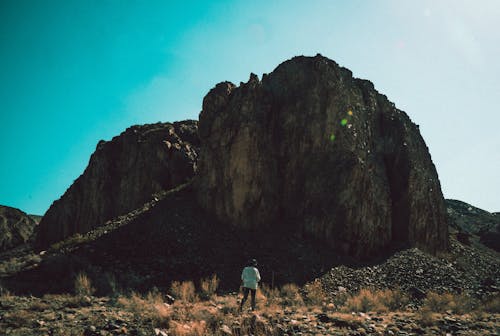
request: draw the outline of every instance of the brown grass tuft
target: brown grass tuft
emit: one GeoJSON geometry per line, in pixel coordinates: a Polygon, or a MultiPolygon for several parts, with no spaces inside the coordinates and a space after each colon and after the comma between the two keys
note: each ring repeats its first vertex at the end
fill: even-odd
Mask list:
{"type": "Polygon", "coordinates": [[[173,321],[170,329],[169,330],[169,334],[175,336],[201,336],[205,335],[206,327],[206,321],[195,321],[184,323],[177,322],[173,321]]]}
{"type": "Polygon", "coordinates": [[[163,302],[163,298],[160,292],[154,291],[149,293],[144,297],[139,294],[134,292],[128,297],[120,296],[117,300],[117,305],[131,312],[139,318],[147,319],[148,318],[152,320],[154,325],[160,327],[168,327],[171,318],[172,312],[171,306],[163,302]]]}
{"type": "Polygon", "coordinates": [[[460,314],[468,313],[474,310],[475,306],[475,303],[473,299],[465,294],[459,294],[445,293],[441,294],[434,292],[428,292],[425,299],[424,298],[423,307],[433,312],[445,312],[449,309],[455,313],[460,314]]]}
{"type": "Polygon", "coordinates": [[[321,305],[325,300],[327,296],[322,284],[319,280],[315,280],[315,281],[307,285],[306,286],[306,294],[305,296],[306,300],[305,300],[307,304],[312,305],[321,305]]]}
{"type": "Polygon", "coordinates": [[[280,291],[280,294],[282,298],[282,304],[285,305],[290,306],[303,305],[303,300],[301,296],[299,291],[299,287],[295,284],[284,284],[280,291]]]}
{"type": "Polygon", "coordinates": [[[388,289],[384,290],[373,290],[364,288],[360,290],[357,294],[348,297],[341,309],[345,311],[366,312],[371,311],[384,312],[400,310],[404,308],[408,302],[408,297],[399,290],[392,290],[388,289]]]}
{"type": "Polygon", "coordinates": [[[436,317],[435,317],[433,312],[428,307],[422,306],[418,311],[416,315],[417,320],[421,325],[425,327],[429,327],[435,325],[436,321],[436,317]]]}
{"type": "Polygon", "coordinates": [[[200,287],[201,297],[204,299],[210,299],[216,292],[220,281],[216,274],[215,274],[211,276],[212,277],[202,279],[200,282],[200,287]]]}
{"type": "Polygon", "coordinates": [[[77,275],[75,279],[74,286],[75,294],[79,296],[92,296],[95,291],[95,290],[92,286],[91,281],[88,277],[84,272],[82,272],[77,275]]]}
{"type": "Polygon", "coordinates": [[[174,297],[180,300],[187,302],[194,302],[198,300],[197,296],[195,292],[195,287],[192,281],[186,281],[182,282],[174,281],[171,285],[171,292],[174,297]]]}
{"type": "Polygon", "coordinates": [[[26,310],[16,310],[18,311],[9,312],[4,315],[1,321],[11,327],[18,328],[24,327],[28,328],[32,325],[34,318],[35,314],[26,310]]]}

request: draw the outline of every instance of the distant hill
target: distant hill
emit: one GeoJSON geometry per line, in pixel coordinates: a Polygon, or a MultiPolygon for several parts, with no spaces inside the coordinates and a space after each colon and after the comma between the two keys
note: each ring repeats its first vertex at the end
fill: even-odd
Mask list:
{"type": "Polygon", "coordinates": [[[36,222],[28,215],[24,212],[18,209],[6,206],[0,205],[0,252],[16,247],[29,241],[33,235],[36,222]]]}
{"type": "Polygon", "coordinates": [[[473,206],[460,200],[447,199],[446,202],[449,225],[461,232],[473,235],[479,236],[481,243],[497,251],[500,251],[500,212],[491,213],[473,206]]]}
{"type": "Polygon", "coordinates": [[[43,216],[40,215],[28,214],[29,217],[33,219],[36,223],[37,224],[39,224],[43,216]]]}

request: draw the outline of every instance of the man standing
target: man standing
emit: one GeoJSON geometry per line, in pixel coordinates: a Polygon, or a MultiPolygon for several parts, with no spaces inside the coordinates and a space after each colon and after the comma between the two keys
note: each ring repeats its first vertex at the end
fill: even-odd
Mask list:
{"type": "Polygon", "coordinates": [[[251,303],[252,311],[255,310],[255,306],[256,304],[255,300],[257,287],[258,282],[261,280],[260,274],[257,268],[257,261],[253,258],[248,264],[248,266],[244,268],[242,272],[241,279],[243,283],[243,294],[244,296],[241,302],[240,307],[240,311],[242,311],[244,303],[245,303],[248,297],[249,291],[251,294],[251,303]]]}

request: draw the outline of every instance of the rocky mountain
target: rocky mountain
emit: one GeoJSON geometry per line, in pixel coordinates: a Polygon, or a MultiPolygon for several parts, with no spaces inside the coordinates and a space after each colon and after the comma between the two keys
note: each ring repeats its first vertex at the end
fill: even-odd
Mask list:
{"type": "Polygon", "coordinates": [[[0,205],[0,252],[10,249],[27,242],[32,238],[36,224],[34,220],[30,218],[27,214],[20,210],[15,208],[0,205]]]}
{"type": "Polygon", "coordinates": [[[457,200],[447,199],[446,203],[450,226],[458,230],[462,237],[466,234],[471,235],[479,236],[480,242],[489,247],[498,251],[500,251],[500,215],[497,213],[491,213],[473,206],[467,203],[457,200]]]}
{"type": "Polygon", "coordinates": [[[61,240],[76,233],[83,233],[103,224],[108,220],[131,211],[150,200],[153,194],[170,189],[183,183],[192,178],[196,171],[198,153],[197,120],[172,123],[161,123],[131,127],[110,141],[100,141],[85,171],[69,188],[61,198],[53,203],[40,222],[37,238],[37,244],[42,247],[61,240]]]}
{"type": "Polygon", "coordinates": [[[334,249],[353,256],[372,256],[380,253],[392,245],[420,247],[433,252],[446,249],[448,245],[446,209],[437,173],[419,129],[404,112],[398,109],[383,95],[377,92],[369,81],[353,78],[351,71],[320,55],[314,57],[296,57],[279,65],[274,71],[260,80],[253,73],[248,81],[238,87],[228,81],[218,84],[205,97],[199,119],[199,132],[201,143],[199,170],[196,184],[198,201],[203,208],[221,221],[238,228],[260,232],[280,232],[312,237],[328,243],[334,249]]]}

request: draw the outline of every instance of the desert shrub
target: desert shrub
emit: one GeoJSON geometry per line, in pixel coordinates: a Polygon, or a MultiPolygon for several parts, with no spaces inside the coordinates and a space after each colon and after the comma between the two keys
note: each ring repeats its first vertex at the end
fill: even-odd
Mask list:
{"type": "Polygon", "coordinates": [[[449,309],[453,301],[453,295],[449,293],[440,294],[435,292],[428,292],[425,299],[424,298],[423,307],[433,312],[443,312],[449,309]]]}
{"type": "Polygon", "coordinates": [[[332,294],[331,300],[333,304],[335,309],[338,309],[344,306],[347,300],[350,296],[347,292],[348,291],[340,291],[332,294]]]}
{"type": "Polygon", "coordinates": [[[215,294],[218,287],[220,281],[216,274],[215,274],[211,276],[212,277],[202,279],[200,282],[200,287],[201,297],[204,299],[209,299],[215,294]]]}
{"type": "Polygon", "coordinates": [[[483,300],[482,305],[481,304],[483,310],[490,313],[500,313],[500,293],[497,293],[483,300]]]}
{"type": "Polygon", "coordinates": [[[367,312],[372,310],[375,306],[376,301],[374,293],[368,289],[361,289],[357,294],[352,296],[347,299],[344,305],[345,310],[349,311],[362,312],[367,312]]]}
{"type": "Polygon", "coordinates": [[[192,281],[183,281],[185,282],[174,281],[171,285],[171,292],[174,297],[180,300],[187,302],[195,302],[197,298],[195,291],[195,287],[192,281]]]}
{"type": "Polygon", "coordinates": [[[82,272],[77,275],[75,279],[74,286],[75,294],[79,296],[91,296],[95,291],[95,290],[92,286],[91,280],[89,278],[84,272],[82,272]]]}
{"type": "Polygon", "coordinates": [[[473,299],[465,294],[459,294],[445,293],[441,294],[434,292],[428,292],[423,302],[423,306],[433,312],[444,312],[450,310],[456,313],[461,314],[471,312],[475,307],[475,303],[473,299]]]}
{"type": "Polygon", "coordinates": [[[408,297],[399,290],[393,290],[389,289],[381,290],[373,290],[364,288],[354,295],[348,296],[343,305],[342,310],[347,311],[367,312],[372,311],[383,312],[399,310],[405,306],[409,301],[408,297]]]}
{"type": "Polygon", "coordinates": [[[433,313],[429,308],[429,307],[422,306],[418,311],[416,315],[417,320],[422,326],[427,327],[432,326],[435,324],[436,320],[433,313]]]}
{"type": "Polygon", "coordinates": [[[301,305],[303,304],[303,300],[301,296],[299,291],[299,287],[295,284],[284,284],[280,290],[280,294],[282,298],[282,304],[285,305],[301,305]]]}
{"type": "Polygon", "coordinates": [[[306,286],[306,293],[305,297],[306,299],[306,303],[310,304],[311,305],[321,305],[324,301],[326,297],[326,293],[320,281],[317,280],[312,283],[307,285],[306,286]]]}
{"type": "Polygon", "coordinates": [[[454,295],[454,306],[453,304],[452,309],[455,313],[462,314],[469,313],[476,309],[476,300],[475,300],[471,297],[465,294],[454,295]]]}
{"type": "Polygon", "coordinates": [[[390,289],[380,290],[376,292],[376,299],[380,305],[386,306],[389,311],[394,311],[403,309],[407,305],[409,301],[408,296],[404,294],[401,290],[397,289],[393,290],[390,289]]]}

